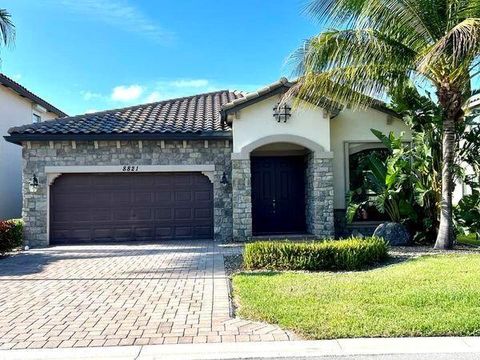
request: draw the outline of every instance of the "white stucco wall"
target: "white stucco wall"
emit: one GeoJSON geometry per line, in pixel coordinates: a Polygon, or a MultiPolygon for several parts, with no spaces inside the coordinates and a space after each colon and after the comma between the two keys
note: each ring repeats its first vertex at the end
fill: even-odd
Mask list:
{"type": "Polygon", "coordinates": [[[345,209],[345,196],[348,189],[348,181],[346,178],[346,156],[345,143],[366,142],[380,142],[372,133],[370,129],[375,129],[387,134],[392,131],[398,136],[402,131],[405,132],[404,141],[411,141],[411,131],[401,120],[390,117],[385,113],[372,109],[355,111],[348,109],[341,112],[338,116],[332,119],[330,124],[331,142],[331,147],[334,154],[334,192],[335,190],[334,205],[335,209],[345,209]]]}
{"type": "MultiPolygon", "coordinates": [[[[8,135],[7,131],[11,127],[32,123],[32,119],[34,111],[33,106],[31,102],[4,86],[0,85],[0,188],[0,219],[16,218],[21,216],[22,197],[21,190],[21,183],[22,179],[21,172],[22,167],[21,146],[9,143],[4,140],[3,136],[8,135]]],[[[42,117],[42,121],[55,118],[58,115],[47,112],[42,113],[35,111],[35,112],[42,117]]]]}
{"type": "Polygon", "coordinates": [[[233,120],[233,149],[234,153],[240,153],[242,148],[247,145],[266,136],[277,135],[293,135],[302,137],[312,141],[323,147],[323,151],[330,151],[330,124],[328,116],[325,113],[325,118],[321,108],[309,107],[301,107],[292,110],[292,115],[285,124],[283,121],[279,123],[273,116],[273,109],[277,104],[280,98],[278,94],[240,110],[239,117],[233,120]]]}

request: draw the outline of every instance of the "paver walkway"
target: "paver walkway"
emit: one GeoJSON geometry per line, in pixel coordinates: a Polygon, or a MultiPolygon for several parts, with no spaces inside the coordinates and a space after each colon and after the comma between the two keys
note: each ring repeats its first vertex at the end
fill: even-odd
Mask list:
{"type": "Polygon", "coordinates": [[[155,244],[99,245],[54,247],[30,251],[0,260],[0,349],[74,347],[185,343],[288,340],[293,338],[292,334],[272,325],[231,318],[230,310],[228,280],[225,275],[222,248],[211,242],[166,242],[155,244]]]}

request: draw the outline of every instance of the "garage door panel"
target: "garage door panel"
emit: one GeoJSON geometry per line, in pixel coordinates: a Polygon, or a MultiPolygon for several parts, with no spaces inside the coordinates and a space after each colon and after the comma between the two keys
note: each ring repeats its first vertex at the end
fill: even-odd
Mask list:
{"type": "Polygon", "coordinates": [[[94,200],[92,197],[90,192],[82,191],[81,192],[73,193],[72,194],[66,193],[55,194],[55,199],[58,204],[57,208],[83,208],[94,205],[94,200]]]}
{"type": "Polygon", "coordinates": [[[155,201],[160,202],[170,202],[174,200],[174,193],[173,193],[170,191],[156,191],[155,194],[155,201]]]}
{"type": "Polygon", "coordinates": [[[136,227],[134,231],[136,240],[153,240],[154,238],[154,227],[151,225],[146,225],[142,226],[136,227]]]}
{"type": "Polygon", "coordinates": [[[143,221],[151,221],[154,219],[153,216],[153,210],[149,208],[141,208],[139,209],[134,209],[133,212],[133,216],[134,220],[143,221]]]}
{"type": "Polygon", "coordinates": [[[174,209],[172,208],[161,208],[155,210],[155,218],[156,220],[165,221],[173,221],[174,217],[173,218],[174,209]]]}
{"type": "Polygon", "coordinates": [[[63,229],[60,228],[52,230],[51,229],[52,235],[54,238],[59,240],[66,239],[70,238],[70,234],[71,230],[69,229],[63,229]]]}
{"type": "Polygon", "coordinates": [[[70,211],[61,211],[57,210],[51,215],[53,220],[60,223],[67,223],[71,221],[72,217],[75,218],[75,221],[80,222],[87,222],[91,220],[91,213],[87,211],[82,210],[80,211],[73,209],[70,211]]]}
{"type": "Polygon", "coordinates": [[[132,176],[132,180],[135,186],[146,187],[150,188],[155,185],[155,177],[151,176],[134,176],[133,178],[132,176]]]}
{"type": "Polygon", "coordinates": [[[170,239],[213,239],[213,187],[208,178],[200,173],[131,173],[129,174],[66,174],[57,178],[51,188],[50,197],[50,231],[52,244],[60,243],[115,241],[148,241],[170,239]]]}
{"type": "Polygon", "coordinates": [[[113,217],[112,221],[127,221],[131,220],[132,216],[132,211],[130,208],[127,208],[123,209],[114,209],[112,213],[113,217]]]}
{"type": "Polygon", "coordinates": [[[155,176],[154,179],[154,184],[155,188],[165,189],[170,189],[170,187],[174,185],[175,181],[174,182],[175,178],[173,175],[169,174],[167,175],[169,176],[155,176]]]}
{"type": "Polygon", "coordinates": [[[72,229],[72,230],[70,233],[70,237],[76,241],[89,241],[91,238],[91,234],[92,236],[90,229],[85,229],[80,228],[76,229],[72,229]]]}
{"type": "Polygon", "coordinates": [[[104,208],[102,209],[92,209],[90,213],[92,221],[110,221],[112,220],[112,216],[111,212],[109,208],[104,208]]]}
{"type": "Polygon", "coordinates": [[[99,228],[93,230],[93,236],[95,241],[109,241],[113,240],[114,236],[113,238],[114,230],[111,228],[99,228]]]}
{"type": "Polygon", "coordinates": [[[211,192],[207,191],[195,191],[194,196],[195,201],[206,201],[211,200],[211,192]]]}
{"type": "Polygon", "coordinates": [[[95,201],[102,203],[106,206],[109,206],[111,202],[113,197],[111,193],[107,192],[97,192],[95,196],[95,201]]]}
{"type": "Polygon", "coordinates": [[[153,203],[154,199],[154,194],[150,192],[134,192],[133,200],[133,204],[136,205],[142,205],[146,203],[153,203]]]}
{"type": "Polygon", "coordinates": [[[191,178],[190,174],[187,173],[185,174],[174,174],[174,179],[176,186],[181,187],[189,187],[191,184],[192,186],[192,176],[191,178]]]}
{"type": "Polygon", "coordinates": [[[115,228],[114,231],[114,235],[113,239],[117,241],[127,241],[133,238],[133,230],[130,228],[115,228]]]}
{"type": "Polygon", "coordinates": [[[126,191],[122,191],[116,190],[117,191],[112,191],[110,192],[111,196],[111,202],[113,206],[119,206],[126,205],[130,204],[131,200],[131,196],[130,192],[126,191]]]}
{"type": "Polygon", "coordinates": [[[192,199],[192,192],[189,190],[185,190],[183,191],[175,191],[175,201],[191,201],[192,199]]]}
{"type": "Polygon", "coordinates": [[[211,234],[211,230],[210,227],[206,226],[199,226],[195,227],[195,236],[201,238],[203,238],[208,236],[211,234]]]}
{"type": "Polygon", "coordinates": [[[196,208],[198,209],[194,209],[194,217],[197,219],[208,219],[212,218],[212,210],[207,208],[196,208]]]}
{"type": "Polygon", "coordinates": [[[176,208],[174,211],[175,216],[174,217],[175,220],[193,220],[192,213],[192,209],[190,208],[176,208]]]}
{"type": "Polygon", "coordinates": [[[193,227],[191,226],[176,226],[175,229],[175,237],[180,238],[189,238],[193,237],[194,233],[193,232],[193,227]]]}
{"type": "Polygon", "coordinates": [[[163,227],[157,226],[155,230],[155,235],[156,239],[170,239],[174,238],[174,228],[170,226],[163,227]]]}

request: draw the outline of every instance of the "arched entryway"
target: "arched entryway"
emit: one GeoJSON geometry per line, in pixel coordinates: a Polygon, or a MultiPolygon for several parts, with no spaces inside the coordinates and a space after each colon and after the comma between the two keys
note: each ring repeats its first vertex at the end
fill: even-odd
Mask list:
{"type": "Polygon", "coordinates": [[[239,151],[232,154],[232,192],[233,238],[237,241],[247,240],[256,235],[311,234],[319,238],[333,237],[333,153],[325,151],[321,145],[303,137],[289,134],[266,136],[244,146],[239,151]]]}
{"type": "Polygon", "coordinates": [[[300,145],[289,143],[274,143],[261,146],[250,153],[252,200],[252,235],[307,234],[306,217],[306,196],[307,192],[306,185],[306,172],[308,164],[308,156],[311,151],[300,145]]]}

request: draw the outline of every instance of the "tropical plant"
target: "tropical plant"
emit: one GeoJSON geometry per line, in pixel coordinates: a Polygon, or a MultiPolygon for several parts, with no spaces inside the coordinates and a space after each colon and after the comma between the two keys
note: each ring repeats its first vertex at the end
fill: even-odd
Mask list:
{"type": "MultiPolygon", "coordinates": [[[[442,134],[442,110],[434,101],[428,93],[421,95],[412,85],[400,93],[391,93],[391,107],[398,113],[402,115],[405,122],[411,127],[413,135],[412,144],[409,153],[413,165],[412,180],[416,203],[417,217],[416,223],[411,224],[411,229],[415,242],[428,243],[437,237],[441,206],[441,168],[442,150],[441,146],[442,134]]],[[[480,127],[474,125],[478,119],[478,110],[467,107],[471,102],[466,102],[464,122],[457,124],[456,129],[457,142],[455,152],[455,162],[453,168],[455,184],[465,184],[471,188],[476,188],[480,166],[480,127]],[[471,170],[466,172],[465,168],[471,170]]],[[[459,224],[463,221],[458,217],[468,214],[465,207],[463,211],[454,211],[455,224],[459,224]]]]}
{"type": "Polygon", "coordinates": [[[473,190],[472,194],[464,196],[459,202],[457,206],[454,209],[454,213],[456,222],[456,226],[459,233],[464,233],[475,234],[477,240],[480,235],[480,192],[477,188],[477,190],[473,190]]]}
{"type": "Polygon", "coordinates": [[[8,12],[8,11],[4,9],[0,9],[0,45],[6,46],[13,42],[15,34],[15,29],[14,25],[11,20],[11,16],[8,12]]]}
{"type": "MultiPolygon", "coordinates": [[[[390,156],[384,161],[374,152],[370,153],[364,160],[365,164],[362,164],[365,169],[365,182],[364,186],[374,194],[373,203],[379,212],[383,214],[387,214],[391,221],[402,223],[404,220],[416,218],[416,213],[413,207],[413,198],[412,183],[410,178],[412,173],[409,155],[409,149],[402,143],[402,136],[396,137],[392,132],[387,136],[375,129],[371,129],[372,133],[379,139],[390,152],[390,156]]],[[[352,221],[359,208],[367,207],[372,200],[368,199],[361,202],[350,201],[347,210],[347,217],[349,221],[352,221]]]]}
{"type": "Polygon", "coordinates": [[[399,92],[392,92],[391,108],[402,115],[404,121],[412,130],[412,142],[408,152],[414,170],[411,174],[412,187],[415,195],[415,207],[417,214],[416,221],[410,223],[410,230],[413,235],[413,240],[418,243],[430,243],[437,237],[440,215],[441,191],[441,173],[442,157],[441,140],[442,112],[440,108],[431,98],[428,94],[422,96],[412,84],[399,92]]]}
{"type": "Polygon", "coordinates": [[[297,66],[298,81],[296,86],[292,87],[288,94],[315,103],[321,103],[325,97],[337,102],[355,107],[364,107],[374,104],[379,100],[388,100],[388,94],[394,90],[400,92],[410,84],[423,85],[434,90],[441,112],[442,154],[441,215],[435,247],[445,249],[453,246],[454,232],[452,217],[453,170],[456,139],[455,127],[464,121],[464,111],[462,107],[471,91],[471,80],[476,74],[480,51],[480,2],[476,0],[313,0],[308,8],[309,13],[334,30],[325,31],[307,41],[292,57],[297,66]]]}

